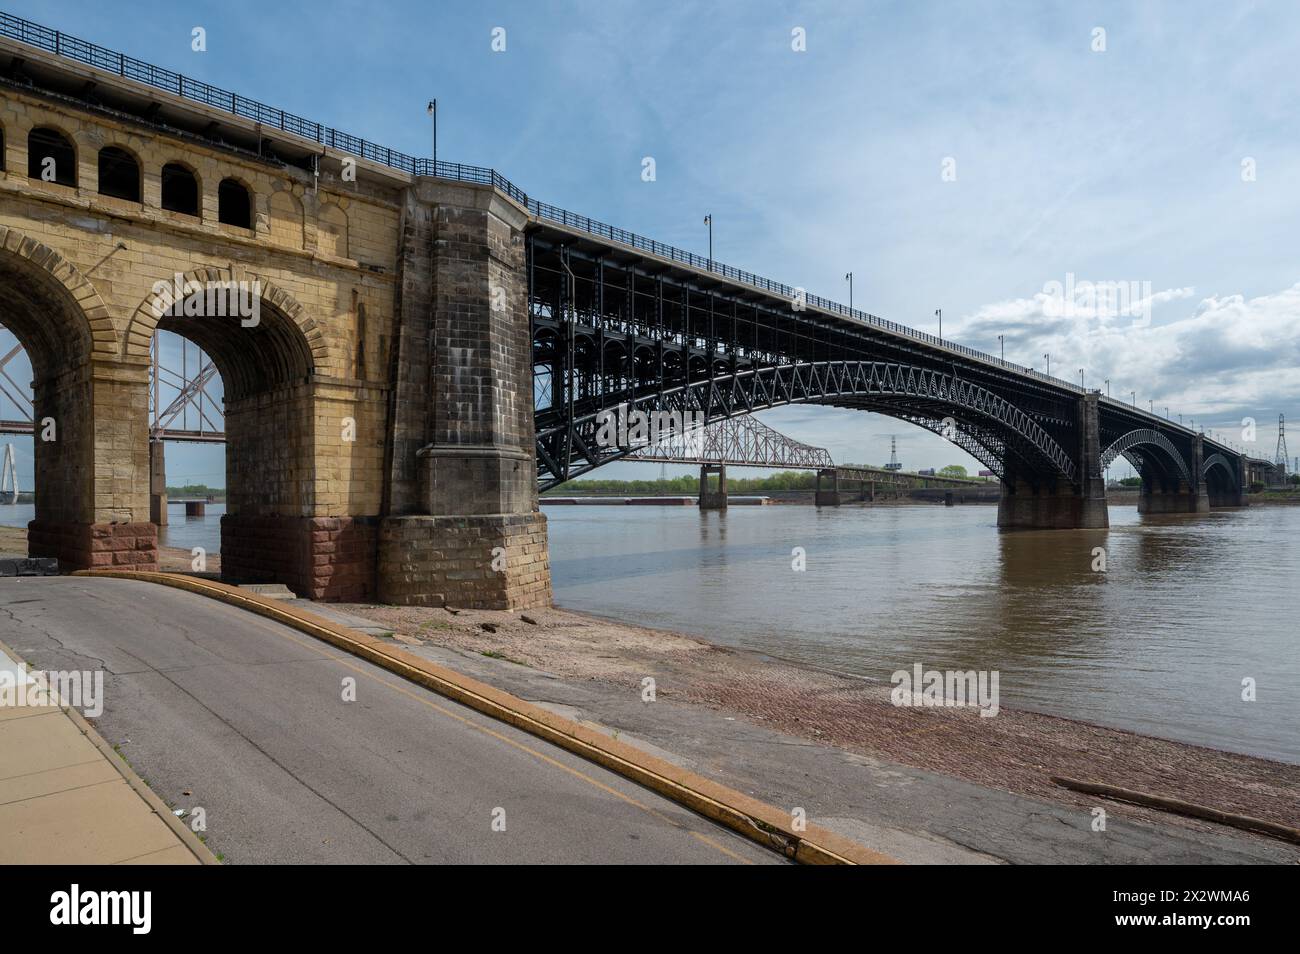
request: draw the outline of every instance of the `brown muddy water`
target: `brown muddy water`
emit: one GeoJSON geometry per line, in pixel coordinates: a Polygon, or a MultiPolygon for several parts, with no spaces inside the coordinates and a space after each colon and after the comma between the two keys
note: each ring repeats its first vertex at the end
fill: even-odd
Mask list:
{"type": "Polygon", "coordinates": [[[1218,748],[1300,763],[1300,629],[1297,625],[1300,507],[1259,507],[1194,516],[1140,517],[1132,507],[1111,507],[1109,531],[998,532],[995,507],[922,506],[877,508],[763,507],[701,513],[692,508],[569,506],[547,508],[556,604],[567,608],[699,636],[710,641],[885,682],[899,669],[998,671],[1001,703],[1218,748]],[[1243,700],[1243,680],[1254,680],[1255,701],[1243,700]],[[805,553],[806,570],[793,570],[796,546],[805,553]],[[1094,570],[1098,546],[1105,550],[1105,571],[1094,570]]]}

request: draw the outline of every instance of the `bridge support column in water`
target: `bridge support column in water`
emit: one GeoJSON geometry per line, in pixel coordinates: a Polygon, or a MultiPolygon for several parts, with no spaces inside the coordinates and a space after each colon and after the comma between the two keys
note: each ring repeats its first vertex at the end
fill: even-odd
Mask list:
{"type": "Polygon", "coordinates": [[[1198,434],[1193,444],[1192,453],[1191,480],[1179,478],[1176,482],[1166,485],[1144,477],[1137,507],[1139,514],[1202,513],[1208,513],[1212,506],[1203,474],[1203,438],[1198,434]]]}
{"type": "Polygon", "coordinates": [[[815,506],[820,507],[840,507],[840,499],[838,475],[838,471],[833,468],[818,470],[816,477],[815,492],[815,506]],[[829,481],[829,487],[824,489],[823,480],[829,481]]]}
{"type": "Polygon", "coordinates": [[[1099,393],[1087,392],[1078,401],[1079,467],[1075,481],[1070,481],[1058,476],[1041,476],[1008,460],[998,512],[998,527],[1006,529],[1103,529],[1109,527],[1104,479],[1102,474],[1099,417],[1099,393]]]}
{"type": "Polygon", "coordinates": [[[150,487],[150,521],[160,528],[168,524],[168,502],[166,488],[165,447],[164,442],[160,440],[149,440],[150,487]]]}
{"type": "Polygon", "coordinates": [[[494,188],[421,179],[406,194],[400,252],[400,296],[389,458],[388,496],[379,532],[377,576],[379,599],[391,603],[505,609],[549,605],[551,595],[545,519],[538,506],[531,351],[523,234],[527,212],[494,188]]]}
{"type": "Polygon", "coordinates": [[[727,509],[728,503],[728,498],[726,476],[726,466],[722,464],[705,464],[701,466],[699,492],[699,509],[704,510],[718,510],[727,509]],[[718,479],[716,489],[710,486],[710,477],[715,473],[718,479]]]}

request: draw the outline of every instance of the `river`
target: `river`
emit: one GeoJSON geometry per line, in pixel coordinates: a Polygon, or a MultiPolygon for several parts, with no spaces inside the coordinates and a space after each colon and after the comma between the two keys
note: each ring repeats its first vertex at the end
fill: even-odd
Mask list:
{"type": "MultiPolygon", "coordinates": [[[[894,506],[824,509],[802,506],[737,507],[721,514],[688,507],[548,506],[555,600],[562,607],[695,635],[719,643],[885,682],[896,669],[998,670],[1002,703],[1218,748],[1300,763],[1300,667],[1294,586],[1300,579],[1300,507],[1265,506],[1193,516],[1139,517],[1133,507],[1111,507],[1111,530],[998,533],[992,506],[894,506]],[[1256,701],[1242,700],[1244,679],[1254,679],[1256,701]],[[1093,570],[1097,546],[1105,549],[1106,571],[1093,570]],[[806,569],[793,570],[794,548],[802,548],[806,569]]],[[[205,519],[174,514],[164,539],[168,545],[217,547],[221,506],[210,506],[205,519]]],[[[31,507],[0,507],[0,523],[26,524],[31,507]]]]}

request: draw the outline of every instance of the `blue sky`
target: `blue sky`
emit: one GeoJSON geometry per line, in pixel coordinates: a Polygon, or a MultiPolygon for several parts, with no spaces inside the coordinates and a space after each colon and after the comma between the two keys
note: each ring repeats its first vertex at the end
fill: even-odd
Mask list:
{"type": "MultiPolygon", "coordinates": [[[[946,336],[995,353],[1004,333],[1008,358],[1041,368],[1048,352],[1055,372],[1147,400],[1238,436],[1243,415],[1260,420],[1257,453],[1271,458],[1278,412],[1300,421],[1300,261],[1300,154],[1295,147],[1300,85],[1295,68],[1300,7],[1291,3],[630,3],[409,3],[217,4],[57,2],[7,3],[9,11],[414,154],[431,150],[425,101],[439,98],[439,157],[493,166],[536,197],[684,247],[705,250],[704,213],[713,214],[716,258],[844,301],[846,271],[853,271],[856,306],[931,331],[942,307],[946,336]],[[1041,293],[1071,273],[1079,280],[1149,283],[1153,303],[1147,316],[1053,315],[1041,293]],[[206,28],[208,52],[191,52],[190,30],[206,28]],[[491,50],[493,27],[506,28],[506,51],[491,50]],[[657,181],[641,181],[645,156],[655,157],[657,181]],[[796,26],[806,31],[806,52],[791,49],[796,26]]],[[[845,461],[884,461],[893,430],[908,468],[974,462],[939,438],[871,414],[793,406],[764,414],[764,421],[845,461]]],[[[208,449],[169,450],[169,475],[221,472],[208,449]]],[[[610,465],[599,476],[654,475],[657,465],[610,465]]]]}

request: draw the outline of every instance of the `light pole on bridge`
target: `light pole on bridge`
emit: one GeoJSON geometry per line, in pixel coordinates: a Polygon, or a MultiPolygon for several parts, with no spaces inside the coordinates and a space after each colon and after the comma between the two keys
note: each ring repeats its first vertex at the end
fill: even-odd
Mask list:
{"type": "Polygon", "coordinates": [[[1005,334],[999,334],[998,338],[1000,345],[1001,362],[1005,365],[1005,334]]]}
{"type": "Polygon", "coordinates": [[[708,259],[709,269],[712,270],[713,258],[713,242],[712,215],[707,213],[703,220],[708,229],[708,259]]]}
{"type": "Polygon", "coordinates": [[[845,278],[847,280],[849,288],[849,308],[851,313],[853,309],[853,274],[851,271],[846,273],[845,278]]]}
{"type": "Polygon", "coordinates": [[[1136,406],[1136,396],[1135,391],[1131,391],[1131,395],[1133,406],[1137,407],[1136,406]]]}
{"type": "Polygon", "coordinates": [[[1149,399],[1149,413],[1154,414],[1154,404],[1153,399],[1149,399]]]}
{"type": "Polygon", "coordinates": [[[1110,384],[1110,379],[1106,377],[1105,382],[1106,391],[1108,399],[1111,395],[1110,384]]]}
{"type": "Polygon", "coordinates": [[[942,309],[936,309],[935,314],[938,319],[938,336],[940,341],[943,341],[942,324],[942,309]]]}
{"type": "Polygon", "coordinates": [[[1079,370],[1081,386],[1082,389],[1086,390],[1085,383],[1085,369],[1081,368],[1079,370]]]}
{"type": "Polygon", "coordinates": [[[1044,353],[1044,357],[1046,361],[1046,373],[1050,378],[1050,353],[1044,353]]]}

